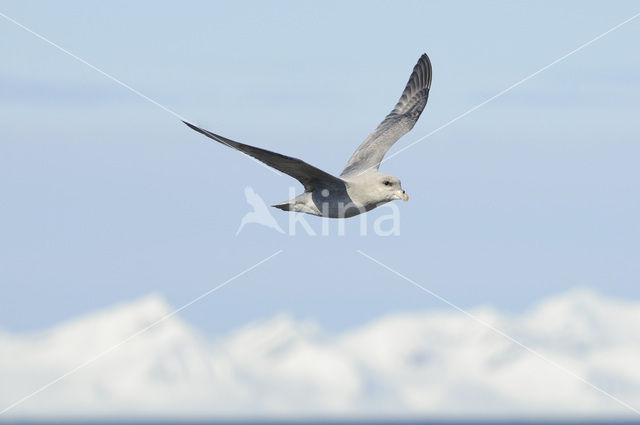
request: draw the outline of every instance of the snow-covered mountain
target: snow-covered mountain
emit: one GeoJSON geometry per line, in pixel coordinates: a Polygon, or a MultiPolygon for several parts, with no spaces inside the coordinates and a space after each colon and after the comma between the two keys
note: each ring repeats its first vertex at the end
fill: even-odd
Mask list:
{"type": "Polygon", "coordinates": [[[626,417],[634,412],[570,374],[574,374],[640,410],[640,304],[607,299],[586,290],[576,290],[547,300],[522,315],[506,315],[484,307],[471,312],[479,321],[459,312],[445,309],[418,313],[390,315],[339,335],[326,334],[314,323],[296,321],[285,314],[245,326],[218,340],[207,340],[174,314],[144,332],[139,332],[174,310],[160,296],[151,296],[73,320],[39,334],[11,335],[0,331],[0,410],[73,369],[82,367],[1,416],[0,421],[20,417],[44,418],[129,417],[220,418],[275,417],[506,417],[626,417]],[[550,363],[496,332],[497,328],[548,359],[550,363]]]}

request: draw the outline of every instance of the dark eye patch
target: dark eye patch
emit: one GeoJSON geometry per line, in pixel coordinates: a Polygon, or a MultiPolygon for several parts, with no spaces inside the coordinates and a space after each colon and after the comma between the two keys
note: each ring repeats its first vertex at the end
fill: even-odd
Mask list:
{"type": "Polygon", "coordinates": [[[391,182],[387,180],[388,181],[384,181],[383,184],[387,186],[390,186],[391,184],[391,182]]]}

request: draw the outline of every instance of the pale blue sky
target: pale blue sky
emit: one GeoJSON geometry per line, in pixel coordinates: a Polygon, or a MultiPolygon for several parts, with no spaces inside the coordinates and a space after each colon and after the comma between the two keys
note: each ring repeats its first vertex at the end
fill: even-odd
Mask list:
{"type": "MultiPolygon", "coordinates": [[[[401,204],[401,236],[395,237],[358,236],[358,221],[348,222],[346,237],[287,237],[254,225],[235,236],[241,218],[248,210],[243,189],[250,184],[269,204],[285,200],[294,179],[276,176],[250,160],[187,129],[179,120],[1,18],[2,62],[0,69],[0,289],[0,329],[12,331],[36,330],[103,306],[158,291],[177,307],[281,248],[284,253],[185,311],[183,317],[212,334],[283,311],[316,320],[331,330],[343,329],[388,312],[446,307],[355,253],[359,248],[463,307],[485,304],[517,312],[546,296],[580,285],[613,296],[639,300],[640,248],[640,168],[640,57],[637,53],[640,20],[634,21],[384,164],[381,170],[399,176],[412,200],[401,204]]],[[[234,139],[301,158],[330,172],[338,172],[354,149],[394,105],[420,53],[428,53],[435,69],[429,104],[413,131],[395,146],[399,149],[640,11],[636,2],[383,2],[289,3],[23,2],[4,2],[1,11],[196,123],[234,139]]],[[[274,215],[284,227],[288,215],[274,208],[274,215]]],[[[370,222],[389,211],[371,211],[370,222]]],[[[307,217],[317,230],[321,221],[307,217]]]]}

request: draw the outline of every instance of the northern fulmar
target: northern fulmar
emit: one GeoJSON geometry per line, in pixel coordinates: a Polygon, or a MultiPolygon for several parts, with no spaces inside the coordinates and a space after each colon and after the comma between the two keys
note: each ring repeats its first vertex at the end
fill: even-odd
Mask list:
{"type": "Polygon", "coordinates": [[[223,144],[240,151],[298,180],[304,186],[305,192],[292,199],[272,206],[285,211],[299,212],[331,218],[347,218],[366,212],[393,200],[408,200],[408,196],[402,188],[399,178],[378,172],[381,161],[388,150],[397,140],[412,129],[426,106],[430,88],[432,75],[431,63],[427,55],[423,54],[418,61],[399,100],[393,109],[377,127],[354,152],[340,176],[336,177],[299,159],[237,142],[183,121],[187,126],[200,133],[223,144]]]}

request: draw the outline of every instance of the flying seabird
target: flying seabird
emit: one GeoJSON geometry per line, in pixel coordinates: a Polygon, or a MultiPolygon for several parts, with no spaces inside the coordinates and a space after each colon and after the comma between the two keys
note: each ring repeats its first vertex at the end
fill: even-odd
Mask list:
{"type": "Polygon", "coordinates": [[[354,152],[340,176],[336,177],[299,159],[234,141],[183,121],[187,126],[200,133],[223,144],[240,151],[298,180],[304,187],[304,193],[292,199],[272,206],[282,210],[305,213],[324,217],[337,218],[351,217],[368,211],[393,200],[408,200],[408,196],[402,188],[399,178],[378,172],[381,161],[388,150],[397,140],[411,130],[419,118],[427,103],[432,77],[431,63],[427,55],[423,54],[418,61],[399,100],[393,109],[377,127],[354,152]]]}

